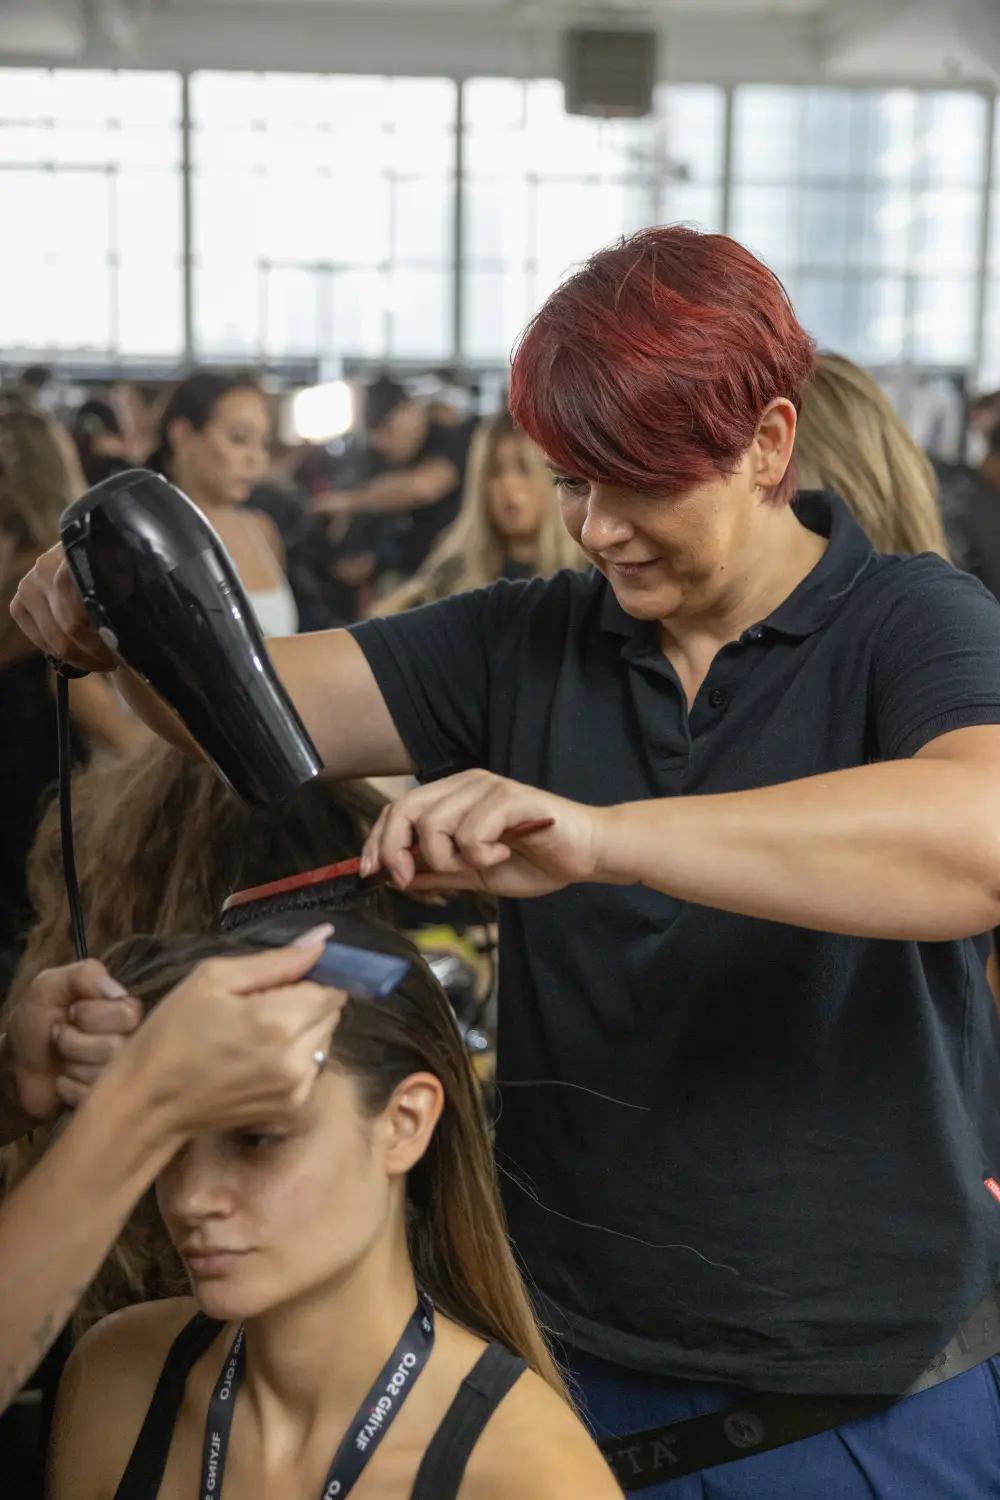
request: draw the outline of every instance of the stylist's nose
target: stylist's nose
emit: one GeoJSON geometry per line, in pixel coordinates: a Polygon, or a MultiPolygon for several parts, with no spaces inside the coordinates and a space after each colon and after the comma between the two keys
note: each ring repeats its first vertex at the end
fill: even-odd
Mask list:
{"type": "Polygon", "coordinates": [[[629,541],[634,533],[634,527],[623,515],[621,505],[621,492],[604,485],[592,484],[586,502],[585,513],[580,535],[580,542],[584,549],[591,553],[600,553],[629,541]]]}

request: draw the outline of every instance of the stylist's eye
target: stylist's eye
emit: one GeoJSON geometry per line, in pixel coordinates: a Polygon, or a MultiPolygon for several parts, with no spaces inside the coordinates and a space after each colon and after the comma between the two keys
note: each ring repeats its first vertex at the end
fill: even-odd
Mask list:
{"type": "Polygon", "coordinates": [[[553,476],[554,487],[563,494],[574,498],[578,498],[585,494],[589,488],[588,480],[557,474],[553,476]]]}

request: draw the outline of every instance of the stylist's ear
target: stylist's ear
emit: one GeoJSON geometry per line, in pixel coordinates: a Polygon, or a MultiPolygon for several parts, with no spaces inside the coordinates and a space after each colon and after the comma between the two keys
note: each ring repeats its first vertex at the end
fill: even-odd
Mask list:
{"type": "Polygon", "coordinates": [[[776,398],[765,410],[760,420],[752,450],[754,469],[753,478],[755,487],[767,490],[775,488],[783,479],[790,463],[794,445],[797,417],[793,404],[785,398],[776,398]]]}
{"type": "Polygon", "coordinates": [[[444,1090],[439,1079],[430,1073],[419,1073],[410,1076],[398,1086],[380,1118],[378,1127],[386,1173],[391,1176],[405,1175],[424,1156],[444,1106],[444,1090]]]}

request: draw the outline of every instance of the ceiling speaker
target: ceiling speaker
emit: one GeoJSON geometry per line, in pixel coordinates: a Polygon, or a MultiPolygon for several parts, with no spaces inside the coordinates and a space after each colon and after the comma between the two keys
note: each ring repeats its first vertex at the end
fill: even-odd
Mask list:
{"type": "Polygon", "coordinates": [[[568,113],[613,118],[642,116],[652,112],[657,66],[657,33],[651,30],[574,28],[565,33],[564,44],[566,107],[568,113]]]}

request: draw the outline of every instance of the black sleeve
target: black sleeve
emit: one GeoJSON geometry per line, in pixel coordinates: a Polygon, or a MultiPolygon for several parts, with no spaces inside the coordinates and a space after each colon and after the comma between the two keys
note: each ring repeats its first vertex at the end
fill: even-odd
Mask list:
{"type": "Polygon", "coordinates": [[[489,709],[493,665],[511,636],[524,595],[538,584],[501,583],[452,597],[394,616],[366,621],[351,628],[369,663],[397,729],[424,782],[487,764],[489,747],[489,709]]]}
{"type": "Polygon", "coordinates": [[[925,571],[892,607],[879,629],[874,648],[871,687],[876,741],[881,759],[908,758],[935,738],[959,728],[1000,723],[1000,605],[978,581],[933,559],[920,559],[925,571]]]}
{"type": "Polygon", "coordinates": [[[460,475],[464,474],[471,440],[473,427],[466,422],[449,428],[442,424],[432,424],[426,441],[417,459],[417,463],[438,458],[444,458],[450,461],[458,471],[460,475]]]}

